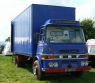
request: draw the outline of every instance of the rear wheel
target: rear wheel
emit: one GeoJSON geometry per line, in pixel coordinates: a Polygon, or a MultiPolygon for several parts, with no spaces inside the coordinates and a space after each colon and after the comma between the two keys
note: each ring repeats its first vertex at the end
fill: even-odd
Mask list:
{"type": "Polygon", "coordinates": [[[40,80],[43,79],[43,73],[40,68],[40,65],[38,60],[35,60],[33,63],[33,73],[36,77],[36,78],[40,80]]]}
{"type": "Polygon", "coordinates": [[[27,62],[27,57],[18,55],[15,57],[15,63],[17,67],[24,67],[25,65],[26,60],[27,62]]]}

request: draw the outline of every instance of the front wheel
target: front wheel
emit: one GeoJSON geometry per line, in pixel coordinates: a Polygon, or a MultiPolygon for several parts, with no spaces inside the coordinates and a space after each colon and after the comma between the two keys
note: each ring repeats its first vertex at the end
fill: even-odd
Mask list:
{"type": "Polygon", "coordinates": [[[37,79],[41,80],[43,77],[43,72],[41,70],[40,65],[38,60],[35,60],[33,63],[33,73],[36,77],[37,79]]]}

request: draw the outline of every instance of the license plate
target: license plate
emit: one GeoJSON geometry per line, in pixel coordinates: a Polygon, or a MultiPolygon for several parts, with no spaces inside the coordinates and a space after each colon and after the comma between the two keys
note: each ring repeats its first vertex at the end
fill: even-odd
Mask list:
{"type": "Polygon", "coordinates": [[[70,69],[65,69],[65,72],[69,72],[74,71],[76,70],[72,68],[70,69]]]}

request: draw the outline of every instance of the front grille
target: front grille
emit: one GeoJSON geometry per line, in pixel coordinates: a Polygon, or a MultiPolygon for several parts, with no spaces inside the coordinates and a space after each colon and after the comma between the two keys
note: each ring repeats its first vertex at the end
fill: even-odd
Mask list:
{"type": "Polygon", "coordinates": [[[72,58],[76,58],[77,56],[76,55],[72,55],[72,58]]]}
{"type": "Polygon", "coordinates": [[[64,60],[63,63],[76,63],[78,61],[76,60],[64,60]]]}
{"type": "Polygon", "coordinates": [[[68,58],[68,56],[63,56],[63,58],[68,58]]]}
{"type": "MultiPolygon", "coordinates": [[[[77,58],[77,56],[75,55],[70,55],[72,59],[73,58],[77,58]]],[[[64,55],[63,58],[69,58],[69,55],[64,55]]]]}

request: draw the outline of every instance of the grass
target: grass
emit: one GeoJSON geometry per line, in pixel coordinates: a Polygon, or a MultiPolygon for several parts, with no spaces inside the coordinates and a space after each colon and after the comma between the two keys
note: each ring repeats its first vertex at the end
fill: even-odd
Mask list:
{"type": "Polygon", "coordinates": [[[49,76],[44,79],[46,80],[41,81],[37,80],[34,76],[31,71],[32,71],[32,69],[27,67],[25,68],[17,68],[13,62],[12,64],[12,57],[10,56],[0,56],[0,83],[95,83],[95,69],[91,69],[89,72],[85,72],[82,77],[78,78],[69,77],[65,76],[58,76],[57,74],[57,77],[54,77],[50,76],[49,78],[49,76]]]}

